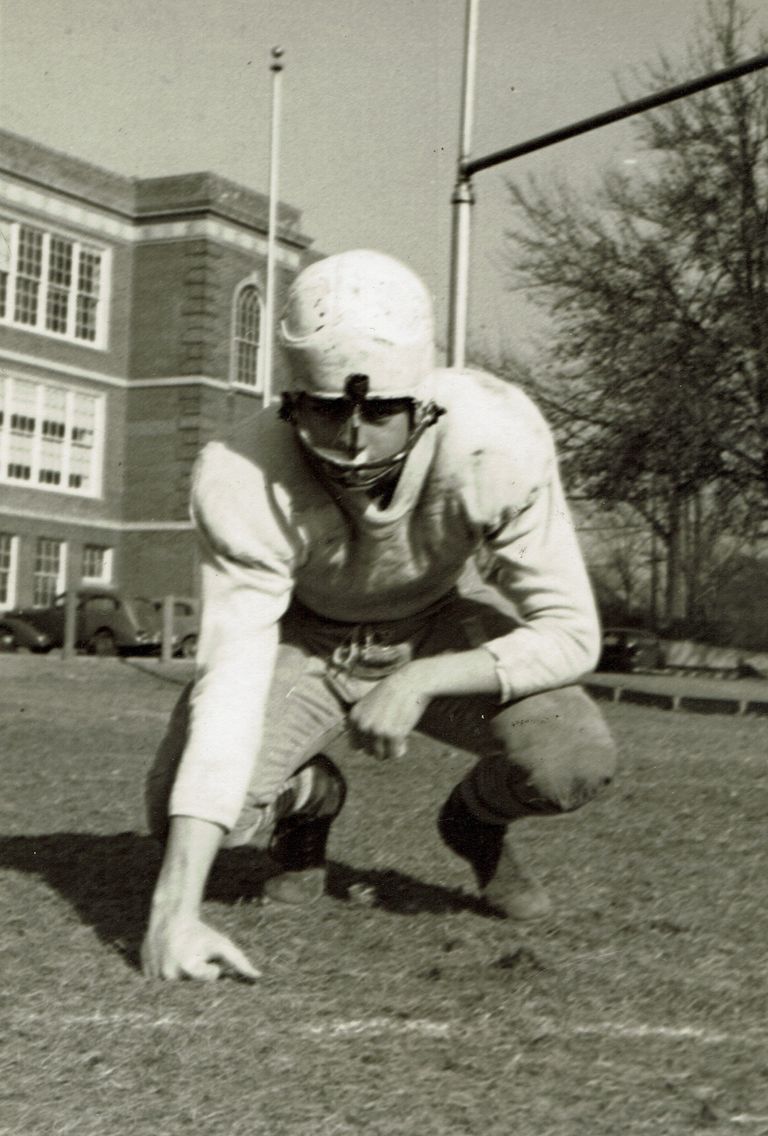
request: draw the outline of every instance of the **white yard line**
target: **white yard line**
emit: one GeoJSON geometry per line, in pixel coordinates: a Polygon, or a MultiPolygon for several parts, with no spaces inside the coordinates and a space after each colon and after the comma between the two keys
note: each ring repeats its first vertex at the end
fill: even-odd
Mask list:
{"type": "Polygon", "coordinates": [[[57,1014],[54,1010],[51,1014],[36,1012],[8,1015],[9,1024],[21,1026],[49,1022],[64,1026],[125,1026],[139,1028],[163,1028],[188,1024],[183,1019],[169,1015],[156,1018],[142,1012],[129,1012],[74,1014],[57,1014]]]}
{"type": "MultiPolygon", "coordinates": [[[[689,1025],[653,1025],[645,1023],[611,1022],[582,1023],[566,1027],[551,1019],[534,1019],[521,1025],[559,1039],[589,1036],[600,1038],[621,1038],[629,1040],[660,1040],[693,1041],[706,1045],[730,1043],[753,1046],[764,1045],[768,1039],[768,1031],[731,1034],[689,1025]]],[[[402,1019],[381,1017],[316,1022],[296,1022],[286,1030],[304,1037],[320,1039],[339,1039],[383,1035],[415,1035],[434,1038],[449,1038],[455,1034],[486,1031],[490,1024],[487,1015],[481,1023],[462,1022],[460,1027],[444,1022],[425,1019],[402,1019]]],[[[58,1027],[80,1026],[129,1027],[139,1029],[160,1029],[185,1028],[194,1024],[192,1020],[168,1014],[158,1017],[142,1012],[67,1014],[33,1012],[9,1015],[10,1023],[20,1026],[48,1022],[58,1027]]],[[[250,1031],[253,1035],[271,1036],[281,1031],[281,1025],[256,1027],[251,1021],[250,1031]]]]}
{"type": "Polygon", "coordinates": [[[643,1024],[601,1022],[591,1025],[585,1024],[574,1027],[571,1032],[576,1035],[591,1035],[632,1039],[659,1038],[677,1040],[697,1040],[707,1044],[719,1044],[735,1040],[743,1040],[745,1035],[734,1035],[709,1031],[700,1027],[686,1026],[675,1027],[667,1026],[654,1026],[643,1024]]]}
{"type": "Polygon", "coordinates": [[[364,1035],[412,1033],[430,1037],[449,1037],[452,1031],[450,1023],[416,1019],[408,1020],[383,1018],[377,1018],[343,1021],[301,1026],[299,1032],[312,1036],[339,1038],[364,1036],[364,1035]]]}

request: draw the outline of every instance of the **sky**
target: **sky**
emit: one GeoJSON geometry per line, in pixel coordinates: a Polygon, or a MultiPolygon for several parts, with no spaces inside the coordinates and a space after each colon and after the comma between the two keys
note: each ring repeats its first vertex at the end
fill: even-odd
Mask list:
{"type": "MultiPolygon", "coordinates": [[[[122,174],[147,177],[209,169],[264,193],[268,191],[272,87],[270,48],[284,48],[278,195],[302,211],[302,227],[322,253],[364,247],[381,249],[406,261],[423,276],[435,297],[439,336],[445,340],[452,192],[456,180],[466,0],[0,0],[0,126],[122,174]]],[[[620,101],[617,83],[631,96],[640,95],[643,69],[663,52],[682,60],[706,13],[702,0],[480,0],[472,155],[479,157],[614,106],[620,101]]],[[[617,124],[475,176],[474,191],[470,320],[470,341],[491,350],[524,350],[541,328],[528,305],[509,293],[505,279],[504,228],[512,221],[504,182],[557,173],[575,181],[586,192],[605,164],[641,164],[630,126],[617,124]]],[[[766,0],[756,0],[757,25],[768,28],[766,0]]]]}

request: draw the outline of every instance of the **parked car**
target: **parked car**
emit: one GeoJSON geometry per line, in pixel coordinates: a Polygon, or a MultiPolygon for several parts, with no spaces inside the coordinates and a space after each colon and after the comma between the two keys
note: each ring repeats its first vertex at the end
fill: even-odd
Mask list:
{"type": "Polygon", "coordinates": [[[43,653],[49,651],[53,645],[51,638],[46,632],[40,630],[24,619],[5,613],[0,617],[0,651],[14,651],[22,649],[38,653],[43,653]]]}
{"type": "MultiPolygon", "coordinates": [[[[147,598],[125,595],[113,589],[83,589],[77,591],[75,645],[93,655],[138,654],[155,654],[160,650],[161,626],[155,606],[147,598]]],[[[61,647],[64,641],[66,593],[61,593],[49,607],[17,609],[2,618],[18,618],[50,639],[50,647],[61,647]]]]}
{"type": "Polygon", "coordinates": [[[662,640],[653,632],[635,628],[604,628],[602,639],[602,650],[597,670],[604,671],[630,672],[638,670],[652,670],[664,668],[668,661],[662,640]]]}
{"type": "MultiPolygon", "coordinates": [[[[199,630],[199,602],[193,598],[181,596],[173,596],[173,654],[185,658],[194,658],[196,652],[199,630]]],[[[152,600],[162,627],[163,609],[163,598],[157,598],[152,600]]]]}

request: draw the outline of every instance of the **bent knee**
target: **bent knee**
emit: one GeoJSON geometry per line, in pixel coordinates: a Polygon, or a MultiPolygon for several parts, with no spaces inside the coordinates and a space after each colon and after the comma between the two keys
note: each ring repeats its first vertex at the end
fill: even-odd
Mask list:
{"type": "Polygon", "coordinates": [[[581,744],[558,756],[541,762],[532,769],[528,785],[534,799],[545,803],[549,811],[564,813],[575,811],[592,800],[613,781],[617,762],[615,745],[606,729],[605,738],[592,738],[589,744],[581,744]]]}
{"type": "Polygon", "coordinates": [[[591,800],[613,780],[617,762],[616,746],[599,709],[580,687],[570,687],[522,700],[499,717],[497,735],[504,745],[507,760],[515,771],[518,796],[532,812],[561,813],[574,811],[591,800]]]}

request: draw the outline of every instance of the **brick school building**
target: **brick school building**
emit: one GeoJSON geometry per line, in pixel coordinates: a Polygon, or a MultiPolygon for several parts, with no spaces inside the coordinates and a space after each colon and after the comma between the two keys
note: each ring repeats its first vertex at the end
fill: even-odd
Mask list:
{"type": "MultiPolygon", "coordinates": [[[[188,511],[190,470],[201,445],[262,405],[268,198],[207,171],[147,179],[120,176],[8,132],[0,131],[0,611],[17,605],[46,604],[70,582],[107,583],[144,596],[197,595],[197,556],[188,511]]],[[[280,204],[276,260],[276,311],[288,282],[313,257],[297,209],[280,204]]],[[[279,390],[283,361],[275,344],[274,389],[279,390]]]]}

